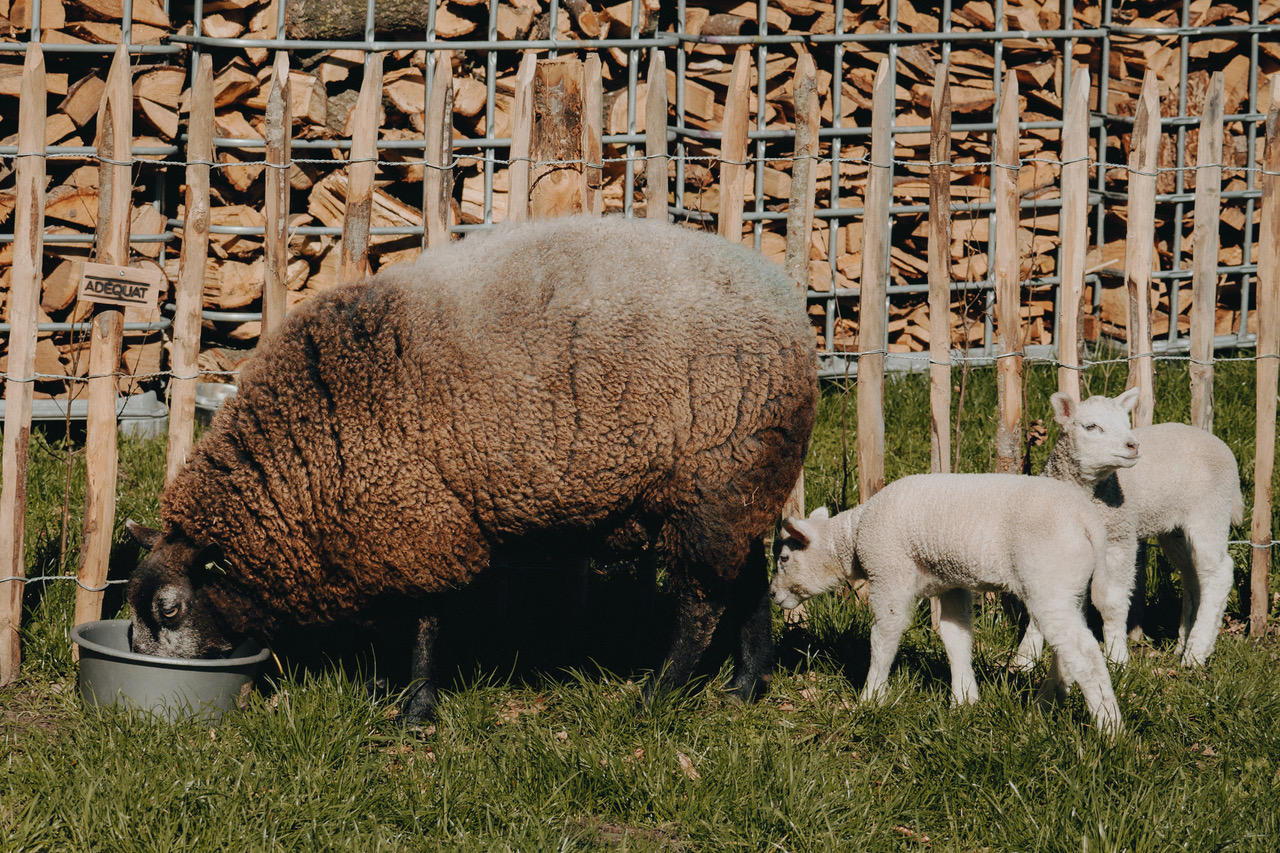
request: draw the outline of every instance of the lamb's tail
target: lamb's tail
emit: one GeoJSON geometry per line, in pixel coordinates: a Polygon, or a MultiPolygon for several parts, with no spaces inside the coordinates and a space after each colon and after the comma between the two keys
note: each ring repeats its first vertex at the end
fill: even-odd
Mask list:
{"type": "Polygon", "coordinates": [[[1244,515],[1244,503],[1242,493],[1238,483],[1239,481],[1237,476],[1236,483],[1237,483],[1233,498],[1231,521],[1232,525],[1238,526],[1243,523],[1244,515]]]}

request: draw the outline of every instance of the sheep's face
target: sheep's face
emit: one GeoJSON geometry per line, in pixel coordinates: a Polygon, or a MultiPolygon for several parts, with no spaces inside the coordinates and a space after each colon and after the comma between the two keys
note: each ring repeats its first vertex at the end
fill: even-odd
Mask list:
{"type": "Polygon", "coordinates": [[[1140,457],[1140,449],[1131,428],[1130,413],[1138,401],[1139,390],[1135,387],[1115,398],[1094,396],[1080,402],[1061,392],[1051,397],[1056,419],[1065,435],[1069,435],[1073,461],[1083,478],[1091,483],[1101,481],[1119,468],[1133,467],[1140,457]]]}
{"type": "Polygon", "coordinates": [[[825,508],[819,507],[806,519],[784,518],[781,533],[774,542],[776,571],[769,593],[782,609],[791,609],[813,596],[839,588],[852,573],[852,520],[846,512],[832,519],[825,508]]]}
{"type": "Polygon", "coordinates": [[[138,542],[152,551],[134,571],[130,582],[129,599],[132,615],[131,649],[136,653],[175,658],[214,658],[229,656],[235,644],[224,635],[210,607],[201,582],[211,570],[206,568],[207,552],[179,536],[170,537],[128,521],[127,527],[138,542]]]}

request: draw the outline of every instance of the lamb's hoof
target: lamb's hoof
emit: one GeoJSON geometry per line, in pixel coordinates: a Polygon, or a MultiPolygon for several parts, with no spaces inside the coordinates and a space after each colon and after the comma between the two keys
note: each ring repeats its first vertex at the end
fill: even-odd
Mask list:
{"type": "Polygon", "coordinates": [[[1036,693],[1036,702],[1043,707],[1052,707],[1061,703],[1065,700],[1067,692],[1065,685],[1059,680],[1052,678],[1047,678],[1041,684],[1036,693]]]}
{"type": "Polygon", "coordinates": [[[1037,658],[1017,654],[1009,664],[1010,671],[1024,673],[1033,671],[1037,664],[1037,658]]]}
{"type": "Polygon", "coordinates": [[[772,679],[771,675],[766,674],[757,678],[753,677],[749,679],[735,680],[729,685],[724,694],[728,699],[736,704],[745,706],[753,704],[763,695],[772,679]]]}

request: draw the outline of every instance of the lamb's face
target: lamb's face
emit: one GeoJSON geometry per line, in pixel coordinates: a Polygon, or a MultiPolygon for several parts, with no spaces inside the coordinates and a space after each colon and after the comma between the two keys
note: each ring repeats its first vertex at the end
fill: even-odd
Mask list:
{"type": "Polygon", "coordinates": [[[1051,399],[1057,421],[1061,426],[1064,434],[1070,434],[1073,460],[1083,477],[1094,482],[1104,479],[1117,469],[1132,467],[1140,457],[1140,449],[1131,428],[1130,413],[1138,401],[1139,390],[1135,387],[1115,398],[1093,396],[1080,403],[1062,393],[1054,394],[1051,399]]]}
{"type": "Polygon", "coordinates": [[[131,649],[136,653],[175,658],[214,658],[227,656],[234,648],[233,642],[220,630],[201,588],[192,581],[192,576],[199,577],[207,570],[202,562],[207,554],[190,543],[181,540],[171,541],[156,531],[128,522],[128,529],[140,543],[151,549],[151,554],[139,564],[130,581],[129,599],[132,616],[131,649]]]}
{"type": "Polygon", "coordinates": [[[782,534],[775,538],[774,544],[776,571],[769,593],[782,609],[791,609],[813,596],[836,589],[845,582],[851,569],[837,553],[835,527],[839,522],[830,518],[825,508],[818,508],[806,519],[788,518],[783,521],[782,534]]]}

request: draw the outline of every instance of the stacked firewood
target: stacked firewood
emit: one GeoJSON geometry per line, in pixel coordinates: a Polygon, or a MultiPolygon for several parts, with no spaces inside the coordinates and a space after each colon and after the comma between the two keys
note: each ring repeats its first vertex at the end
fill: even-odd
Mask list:
{"type": "MultiPolygon", "coordinates": [[[[292,305],[339,283],[339,237],[306,232],[306,226],[341,227],[346,196],[345,147],[364,64],[362,51],[290,51],[289,83],[294,139],[321,143],[293,149],[289,292],[292,305]]],[[[949,64],[953,112],[952,201],[977,203],[989,200],[991,133],[962,125],[992,122],[998,79],[1011,69],[1018,76],[1021,118],[1030,123],[1061,120],[1065,80],[1072,64],[1089,65],[1094,90],[1099,87],[1100,38],[1079,38],[1067,63],[1062,39],[1004,39],[997,68],[992,41],[956,41],[949,64]]],[[[135,168],[133,232],[137,262],[156,265],[175,281],[181,228],[181,165],[183,158],[191,54],[183,49],[134,57],[135,150],[142,163],[135,168]]],[[[250,142],[215,149],[212,225],[262,227],[264,123],[273,52],[265,48],[213,48],[217,137],[250,142]]],[[[546,0],[501,0],[493,14],[482,0],[447,0],[436,7],[434,20],[439,39],[485,39],[492,23],[501,40],[625,38],[678,28],[673,4],[564,0],[553,15],[546,0]]],[[[1045,206],[1024,209],[1019,231],[1028,344],[1052,342],[1053,290],[1034,281],[1058,274],[1058,131],[1028,128],[1021,135],[1021,198],[1045,206]]],[[[62,235],[91,235],[97,216],[97,167],[91,157],[51,157],[42,322],[76,321],[87,313],[75,300],[75,263],[91,256],[88,242],[54,242],[62,235]]],[[[204,370],[232,370],[261,330],[234,314],[261,309],[263,241],[254,235],[214,233],[205,275],[204,306],[233,316],[207,325],[204,370]]],[[[755,0],[690,2],[682,31],[693,34],[888,33],[888,0],[845,3],[841,22],[831,0],[785,0],[768,4],[766,27],[758,25],[755,0]]],[[[277,33],[278,5],[270,0],[206,0],[198,28],[206,37],[363,39],[365,0],[285,0],[287,29],[277,33]]],[[[896,50],[896,125],[920,130],[895,136],[894,204],[928,204],[929,104],[942,50],[928,42],[900,44],[896,50]]],[[[48,53],[49,146],[92,146],[109,55],[48,53]]],[[[487,54],[454,51],[454,138],[510,137],[518,51],[497,53],[493,117],[486,112],[487,54]]],[[[1164,115],[1177,114],[1181,68],[1178,37],[1113,37],[1105,109],[1111,116],[1130,116],[1144,72],[1157,71],[1164,115]]],[[[683,113],[675,113],[677,63],[668,57],[669,122],[697,131],[721,131],[734,46],[695,42],[684,47],[683,113]]],[[[832,77],[833,46],[814,44],[823,127],[868,128],[873,74],[889,45],[872,42],[845,48],[841,80],[832,77]]],[[[405,49],[386,54],[379,134],[384,141],[420,140],[425,132],[427,53],[405,49]]],[[[1226,74],[1228,117],[1268,106],[1250,103],[1247,39],[1194,38],[1190,52],[1186,113],[1197,116],[1210,72],[1226,74]]],[[[421,148],[381,149],[371,227],[411,228],[422,224],[421,148]]],[[[644,131],[646,51],[601,49],[605,135],[644,131]],[[635,104],[628,102],[629,63],[641,69],[635,104]]],[[[820,219],[811,236],[810,288],[819,294],[859,287],[863,222],[851,216],[834,228],[820,219]]],[[[121,39],[119,0],[43,0],[39,7],[42,42],[113,44],[121,39]]],[[[790,128],[797,45],[769,45],[750,83],[751,128],[790,128]]],[[[760,187],[749,168],[746,208],[779,214],[765,223],[760,249],[781,262],[790,178],[789,139],[748,149],[767,158],[760,187]]],[[[1125,315],[1121,283],[1125,208],[1108,203],[1103,246],[1088,258],[1089,270],[1104,274],[1100,313],[1086,328],[1123,338],[1125,315]]],[[[1067,26],[1058,3],[1007,0],[1001,22],[989,0],[957,2],[949,24],[954,31],[1057,30],[1067,26]]],[[[683,186],[669,181],[668,192],[708,228],[716,227],[720,143],[693,135],[687,140],[683,186]]],[[[869,137],[851,134],[842,144],[834,187],[830,141],[822,140],[817,206],[860,207],[868,170],[869,137]]],[[[955,282],[980,282],[988,276],[989,214],[963,211],[954,217],[951,259],[955,282]]],[[[891,285],[925,282],[927,213],[895,215],[891,245],[891,285]]],[[[455,173],[454,222],[485,222],[485,149],[463,147],[455,173]]],[[[924,294],[894,293],[890,306],[890,349],[923,351],[929,340],[924,294]]],[[[642,163],[627,187],[623,145],[605,145],[604,208],[643,211],[647,191],[642,163]]],[[[194,26],[155,0],[134,0],[131,42],[152,45],[194,26]]],[[[423,38],[426,4],[418,0],[379,0],[374,25],[379,38],[423,38]]],[[[987,308],[980,289],[957,289],[952,309],[952,344],[964,348],[982,342],[987,308]]],[[[39,343],[37,373],[85,374],[84,344],[74,334],[44,334],[39,343]]],[[[21,52],[0,53],[0,145],[16,144],[21,52]]],[[[823,348],[828,311],[834,311],[835,350],[855,348],[856,298],[812,301],[815,338],[823,348]]],[[[166,368],[160,333],[127,335],[124,368],[148,376],[166,368]]],[[[418,235],[374,234],[369,251],[373,268],[416,257],[422,241],[418,235]]],[[[1188,265],[1190,204],[1185,222],[1164,221],[1158,230],[1160,266],[1188,265]],[[1182,229],[1184,257],[1173,258],[1175,229],[1182,229]]],[[[1222,264],[1240,263],[1248,212],[1244,203],[1227,202],[1222,216],[1222,264]]],[[[1141,2],[1116,12],[1114,22],[1136,27],[1177,27],[1181,8],[1141,2]]],[[[1127,180],[1125,125],[1111,122],[1106,152],[1106,188],[1123,193],[1127,180]]],[[[1195,26],[1251,23],[1245,3],[1194,1],[1190,12],[1195,26]]],[[[0,40],[23,43],[30,38],[31,0],[0,0],[0,40]]],[[[940,31],[937,3],[896,0],[899,32],[940,31]]],[[[1224,191],[1245,187],[1246,146],[1238,128],[1228,143],[1224,191]]],[[[491,222],[503,220],[507,204],[506,150],[494,149],[491,222]]],[[[0,230],[12,227],[13,160],[0,157],[0,230]]],[[[1239,320],[1239,282],[1229,279],[1221,290],[1220,322],[1226,331],[1239,320]]],[[[1160,192],[1194,187],[1194,171],[1162,173],[1160,192]]],[[[1280,69],[1280,48],[1263,38],[1260,77],[1280,69]]],[[[1078,2],[1073,27],[1099,26],[1098,5],[1078,2]]],[[[1164,285],[1153,326],[1157,336],[1173,322],[1164,285]]],[[[0,295],[8,290],[11,244],[0,243],[0,295]]],[[[1263,0],[1260,23],[1280,22],[1280,0],[1263,0]]],[[[1166,133],[1161,165],[1175,166],[1175,132],[1166,133]]],[[[67,383],[48,381],[36,385],[42,395],[66,394],[67,383]]],[[[1191,300],[1184,291],[1175,322],[1184,324],[1191,300]]],[[[1185,147],[1194,166],[1194,127],[1185,147]]]]}

